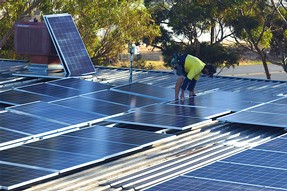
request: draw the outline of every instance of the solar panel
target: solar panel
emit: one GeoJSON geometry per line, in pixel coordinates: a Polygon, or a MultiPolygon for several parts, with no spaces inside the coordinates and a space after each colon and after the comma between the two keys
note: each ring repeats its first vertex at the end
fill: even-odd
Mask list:
{"type": "Polygon", "coordinates": [[[287,106],[282,104],[265,104],[261,105],[247,110],[249,111],[252,111],[259,112],[275,114],[280,115],[287,115],[287,106]]]}
{"type": "Polygon", "coordinates": [[[179,176],[166,182],[159,184],[148,189],[145,189],[145,191],[232,191],[265,191],[278,191],[282,189],[269,188],[252,185],[247,185],[230,182],[226,181],[226,182],[222,181],[206,179],[202,179],[194,177],[179,176]]]}
{"type": "Polygon", "coordinates": [[[286,106],[287,102],[287,97],[285,98],[285,97],[279,100],[274,101],[273,103],[280,104],[285,104],[286,106]]]}
{"type": "Polygon", "coordinates": [[[53,122],[48,120],[42,119],[36,117],[25,115],[23,115],[11,112],[3,112],[1,113],[0,114],[0,122],[1,120],[0,126],[13,131],[17,131],[22,133],[25,134],[33,135],[42,134],[46,134],[59,131],[65,129],[67,126],[60,123],[53,122]]]}
{"type": "Polygon", "coordinates": [[[12,105],[18,105],[32,102],[37,101],[50,101],[55,100],[58,98],[49,96],[36,94],[28,92],[22,91],[21,91],[14,89],[15,90],[10,90],[1,92],[0,95],[0,103],[2,103],[12,105]]]}
{"type": "Polygon", "coordinates": [[[206,108],[192,107],[188,107],[181,105],[177,105],[159,104],[156,104],[145,107],[139,108],[138,108],[135,110],[141,113],[144,112],[162,114],[166,114],[173,115],[190,117],[205,118],[211,118],[225,114],[227,114],[231,112],[229,111],[224,109],[218,108],[206,108]]]}
{"type": "Polygon", "coordinates": [[[218,119],[218,120],[226,122],[240,123],[245,124],[261,125],[265,126],[280,127],[286,128],[287,126],[287,124],[286,115],[279,115],[267,113],[247,112],[240,112],[236,113],[219,118],[218,119]]]}
{"type": "Polygon", "coordinates": [[[196,96],[196,97],[183,100],[178,100],[170,102],[169,104],[173,104],[180,105],[196,107],[216,108],[219,108],[232,111],[234,112],[249,108],[250,107],[252,107],[258,104],[259,103],[242,101],[241,102],[237,101],[227,101],[220,99],[203,99],[199,97],[201,96],[196,96]]]}
{"type": "Polygon", "coordinates": [[[141,146],[150,145],[155,142],[166,138],[171,137],[171,135],[155,133],[154,132],[144,131],[129,129],[112,127],[98,126],[94,126],[89,128],[65,134],[65,135],[62,136],[67,136],[97,140],[101,140],[108,141],[116,143],[123,143],[125,144],[141,146]]]}
{"type": "Polygon", "coordinates": [[[112,90],[117,91],[118,91],[130,94],[142,96],[156,99],[169,101],[170,100],[174,100],[174,90],[172,89],[161,87],[150,85],[139,83],[131,83],[133,84],[129,84],[112,88],[112,90]]]}
{"type": "Polygon", "coordinates": [[[281,153],[287,153],[286,142],[287,144],[286,135],[285,135],[279,138],[277,138],[273,140],[263,144],[256,147],[256,149],[269,151],[281,153]]]}
{"type": "Polygon", "coordinates": [[[81,92],[82,93],[88,93],[97,91],[111,88],[111,86],[106,84],[98,83],[100,82],[95,82],[84,80],[77,78],[66,78],[64,79],[63,79],[51,81],[48,82],[49,84],[58,85],[60,86],[72,88],[77,90],[81,92]]]}
{"type": "Polygon", "coordinates": [[[132,108],[136,107],[140,107],[156,103],[157,103],[161,102],[157,99],[148,98],[130,94],[119,92],[107,90],[104,90],[106,91],[102,91],[88,94],[82,95],[85,97],[102,100],[106,101],[111,102],[122,104],[128,106],[132,108]]]}
{"type": "Polygon", "coordinates": [[[103,115],[92,113],[81,111],[71,108],[69,108],[55,104],[43,102],[38,101],[40,102],[36,102],[24,105],[16,106],[11,107],[7,108],[9,110],[39,117],[62,123],[62,124],[69,125],[83,124],[87,124],[90,122],[96,121],[103,117],[103,115]]]}
{"type": "Polygon", "coordinates": [[[258,149],[253,149],[242,152],[227,158],[223,160],[222,161],[234,163],[250,165],[255,165],[264,167],[277,168],[283,169],[287,170],[287,153],[281,152],[277,152],[273,150],[270,151],[266,150],[262,150],[258,149]]]}
{"type": "Polygon", "coordinates": [[[82,40],[78,30],[70,14],[58,14],[56,15],[44,15],[44,20],[46,24],[51,37],[53,41],[59,56],[68,73],[72,76],[78,76],[89,73],[95,72],[95,69],[84,44],[82,40]]]}
{"type": "MultiPolygon", "coordinates": [[[[31,166],[35,168],[44,168],[48,170],[53,171],[67,170],[70,168],[76,168],[86,163],[90,163],[90,162],[95,160],[96,158],[92,156],[86,155],[76,154],[78,153],[64,152],[55,150],[51,150],[26,146],[17,147],[0,151],[1,161],[12,163],[16,163],[22,165],[27,165],[31,166]]],[[[91,147],[96,145],[90,145],[91,147]]],[[[51,139],[46,139],[45,141],[51,139]]]]}
{"type": "Polygon", "coordinates": [[[27,136],[27,135],[21,133],[10,131],[3,129],[2,130],[0,126],[0,147],[18,142],[24,140],[22,141],[29,139],[27,136]]]}
{"type": "Polygon", "coordinates": [[[252,185],[260,187],[264,187],[278,189],[287,189],[286,179],[287,175],[287,170],[278,168],[269,168],[260,166],[252,165],[248,165],[233,163],[220,162],[216,162],[212,164],[199,169],[189,173],[184,176],[189,177],[194,177],[198,178],[218,181],[227,182],[246,185],[252,185]]]}
{"type": "Polygon", "coordinates": [[[73,97],[75,98],[70,98],[53,102],[53,103],[71,108],[75,108],[75,109],[87,112],[91,112],[99,114],[108,115],[113,115],[125,112],[127,112],[130,108],[126,106],[113,103],[106,102],[99,100],[92,99],[83,97],[73,97]]]}
{"type": "Polygon", "coordinates": [[[17,88],[17,89],[25,91],[31,92],[42,95],[50,96],[60,98],[64,98],[76,96],[80,95],[80,91],[78,91],[74,89],[57,86],[51,84],[45,83],[41,83],[39,84],[31,85],[17,88]]]}
{"type": "Polygon", "coordinates": [[[57,175],[57,173],[51,171],[40,169],[31,168],[27,167],[11,165],[12,164],[6,164],[0,161],[0,189],[7,190],[15,189],[30,183],[30,184],[37,181],[44,179],[50,178],[57,175]]]}
{"type": "Polygon", "coordinates": [[[140,125],[152,127],[161,128],[174,129],[181,130],[194,127],[200,125],[210,123],[210,120],[206,120],[198,118],[179,116],[166,115],[149,113],[133,112],[134,113],[130,113],[115,117],[113,117],[106,119],[106,121],[118,123],[132,124],[136,125],[140,125]]]}

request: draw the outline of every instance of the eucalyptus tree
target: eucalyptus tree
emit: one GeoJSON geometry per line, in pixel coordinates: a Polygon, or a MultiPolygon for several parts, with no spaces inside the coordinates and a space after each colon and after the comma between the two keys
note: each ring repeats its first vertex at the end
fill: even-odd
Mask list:
{"type": "Polygon", "coordinates": [[[271,30],[273,19],[275,15],[276,11],[272,6],[269,1],[263,0],[246,0],[235,9],[227,14],[226,19],[225,17],[225,22],[233,28],[234,36],[238,43],[252,51],[256,52],[259,56],[261,60],[266,74],[266,78],[271,80],[271,75],[270,75],[267,63],[267,51],[270,45],[272,38],[272,30],[271,30]]]}

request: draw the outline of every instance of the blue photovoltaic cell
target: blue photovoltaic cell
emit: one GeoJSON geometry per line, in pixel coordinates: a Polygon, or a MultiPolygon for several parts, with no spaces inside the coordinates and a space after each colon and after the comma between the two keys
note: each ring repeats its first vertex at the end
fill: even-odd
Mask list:
{"type": "Polygon", "coordinates": [[[72,76],[78,76],[89,73],[95,72],[95,69],[84,44],[82,40],[78,30],[70,14],[59,14],[57,15],[44,15],[44,19],[47,26],[49,32],[60,57],[63,64],[67,70],[68,73],[72,76]]]}
{"type": "Polygon", "coordinates": [[[273,104],[269,103],[271,104],[264,104],[257,107],[252,108],[247,111],[263,112],[266,113],[270,113],[280,115],[287,115],[287,106],[282,104],[273,104]]]}
{"type": "Polygon", "coordinates": [[[27,135],[15,132],[10,131],[3,129],[0,128],[0,147],[5,145],[12,144],[14,142],[19,141],[26,137],[28,138],[27,135]]]}
{"type": "Polygon", "coordinates": [[[36,94],[28,92],[22,91],[21,91],[14,89],[15,90],[10,90],[1,92],[0,95],[0,103],[2,103],[12,105],[18,105],[32,102],[37,101],[52,101],[58,99],[58,98],[50,96],[36,94]]]}
{"type": "Polygon", "coordinates": [[[140,125],[152,127],[163,128],[174,129],[181,130],[193,127],[194,126],[199,125],[199,123],[206,123],[210,121],[198,118],[179,116],[166,115],[149,113],[132,112],[134,113],[130,113],[119,116],[106,119],[106,121],[118,123],[132,124],[136,125],[140,125]]]}
{"type": "Polygon", "coordinates": [[[22,90],[39,94],[44,95],[51,96],[59,98],[66,98],[80,95],[80,92],[74,89],[57,86],[51,84],[45,83],[40,83],[42,84],[37,84],[23,87],[17,88],[21,90],[22,90]]]}
{"type": "MultiPolygon", "coordinates": [[[[26,165],[30,165],[35,167],[46,168],[52,170],[63,170],[87,163],[92,161],[96,159],[95,157],[86,155],[82,155],[75,153],[67,152],[63,152],[55,150],[50,150],[25,146],[17,147],[0,151],[0,162],[2,161],[6,162],[23,164],[26,165]]],[[[94,145],[89,145],[92,146],[94,145]]]]}
{"type": "Polygon", "coordinates": [[[1,120],[0,127],[2,127],[15,131],[22,132],[27,134],[34,135],[51,132],[51,131],[55,131],[66,127],[67,126],[62,124],[31,116],[19,114],[11,112],[3,112],[1,113],[0,114],[0,122],[1,120]]]}
{"type": "Polygon", "coordinates": [[[60,105],[50,103],[42,102],[34,102],[34,103],[7,108],[8,110],[20,112],[22,113],[40,117],[43,117],[47,119],[53,120],[67,124],[74,125],[82,123],[86,123],[99,119],[103,117],[103,115],[87,112],[65,107],[60,105]]]}
{"type": "Polygon", "coordinates": [[[28,145],[28,146],[32,147],[64,152],[69,153],[81,155],[84,157],[85,156],[93,157],[94,159],[95,160],[107,158],[129,150],[137,147],[137,145],[134,145],[116,142],[116,143],[104,140],[98,140],[88,139],[77,137],[61,136],[57,136],[59,137],[55,137],[41,141],[35,142],[28,145]]]}
{"type": "Polygon", "coordinates": [[[63,136],[67,136],[85,138],[97,140],[103,140],[112,142],[117,143],[121,143],[134,145],[141,146],[148,144],[150,144],[154,142],[171,136],[171,135],[155,133],[153,132],[130,129],[112,127],[97,126],[95,126],[90,128],[84,129],[74,132],[63,135],[63,136]]]}
{"type": "Polygon", "coordinates": [[[18,187],[26,185],[27,183],[31,183],[45,178],[49,178],[53,176],[56,176],[57,174],[50,171],[30,168],[25,167],[15,166],[6,164],[2,164],[0,161],[0,189],[8,190],[18,188],[18,187]]]}
{"type": "Polygon", "coordinates": [[[267,113],[247,112],[239,112],[237,113],[236,113],[219,118],[218,119],[218,120],[226,122],[240,123],[245,124],[261,125],[268,126],[277,127],[281,127],[286,128],[287,126],[287,124],[286,115],[271,114],[267,113]]]}
{"type": "Polygon", "coordinates": [[[99,114],[107,115],[111,115],[127,112],[130,108],[127,106],[111,103],[93,99],[82,97],[75,97],[73,98],[69,98],[67,99],[54,102],[52,103],[56,104],[69,107],[71,108],[75,108],[75,109],[87,112],[91,112],[99,114]]]}
{"type": "Polygon", "coordinates": [[[249,108],[250,107],[252,107],[258,104],[258,103],[253,102],[241,101],[227,101],[220,99],[203,99],[199,97],[201,96],[195,96],[195,97],[183,100],[178,100],[170,102],[170,104],[174,104],[187,106],[198,107],[217,108],[219,108],[232,111],[234,112],[249,108]]]}
{"type": "Polygon", "coordinates": [[[161,102],[157,99],[148,98],[130,94],[119,92],[107,90],[106,91],[102,91],[88,94],[82,95],[85,97],[107,101],[121,104],[126,105],[132,108],[145,106],[148,105],[156,103],[157,103],[161,102]]]}
{"type": "Polygon", "coordinates": [[[227,102],[252,102],[263,103],[278,99],[280,97],[272,95],[262,94],[259,95],[252,92],[238,92],[220,91],[215,91],[213,92],[197,96],[196,97],[195,99],[200,100],[212,100],[216,99],[223,100],[227,102]]]}
{"type": "Polygon", "coordinates": [[[230,113],[229,111],[224,109],[218,108],[206,108],[192,107],[188,107],[181,105],[177,105],[159,104],[156,104],[136,109],[136,111],[141,112],[139,113],[145,112],[161,114],[165,114],[174,115],[191,117],[204,118],[210,118],[221,115],[225,114],[230,113]]]}
{"type": "Polygon", "coordinates": [[[84,80],[77,78],[66,78],[64,79],[56,80],[48,82],[50,84],[58,85],[60,86],[72,88],[77,90],[81,92],[81,94],[86,93],[94,92],[97,91],[111,88],[111,86],[106,84],[98,83],[100,82],[95,82],[84,80]]]}
{"type": "Polygon", "coordinates": [[[131,83],[133,84],[129,84],[112,88],[112,90],[123,92],[130,94],[144,96],[144,97],[148,97],[156,99],[165,100],[167,101],[174,100],[174,90],[172,89],[150,85],[139,83],[131,83]]]}
{"type": "Polygon", "coordinates": [[[269,150],[267,151],[282,152],[287,153],[287,148],[286,146],[287,142],[286,135],[281,138],[278,138],[263,144],[256,147],[254,148],[258,149],[269,150]]]}
{"type": "Polygon", "coordinates": [[[256,185],[261,187],[265,186],[270,188],[279,189],[287,189],[287,184],[286,180],[287,174],[287,170],[278,168],[270,168],[259,166],[246,165],[221,162],[217,162],[212,164],[191,172],[186,174],[185,176],[188,177],[204,178],[206,179],[220,181],[226,181],[241,184],[256,185]]]}
{"type": "Polygon", "coordinates": [[[279,168],[287,170],[287,153],[270,151],[266,150],[261,150],[254,149],[250,150],[247,150],[238,154],[234,155],[223,160],[222,161],[234,163],[239,163],[249,165],[255,165],[259,166],[268,167],[279,168]]]}
{"type": "Polygon", "coordinates": [[[283,98],[279,100],[273,102],[271,103],[281,104],[285,104],[286,106],[287,102],[287,97],[283,98]]]}
{"type": "Polygon", "coordinates": [[[262,186],[260,188],[259,186],[245,185],[235,183],[219,181],[215,180],[209,180],[191,177],[181,176],[180,176],[165,182],[157,185],[145,190],[146,191],[278,191],[282,189],[266,188],[262,186]]]}

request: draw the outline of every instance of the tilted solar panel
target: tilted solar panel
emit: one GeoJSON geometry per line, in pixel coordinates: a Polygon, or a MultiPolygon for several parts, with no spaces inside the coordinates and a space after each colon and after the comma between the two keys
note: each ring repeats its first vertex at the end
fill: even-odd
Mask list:
{"type": "Polygon", "coordinates": [[[56,132],[58,130],[62,130],[66,128],[67,126],[60,123],[58,123],[32,116],[27,115],[23,115],[11,112],[4,112],[0,113],[0,118],[1,124],[0,122],[0,127],[3,127],[12,131],[16,131],[21,132],[24,134],[34,135],[41,134],[47,134],[52,132],[56,132]]]}
{"type": "Polygon", "coordinates": [[[42,169],[31,168],[27,167],[13,165],[11,164],[7,164],[0,161],[0,189],[2,190],[9,190],[16,189],[29,183],[31,184],[31,183],[45,179],[50,178],[57,175],[57,173],[55,172],[42,169]]]}
{"type": "Polygon", "coordinates": [[[166,182],[159,184],[148,189],[145,189],[145,191],[232,191],[259,191],[257,190],[264,191],[279,191],[283,189],[268,188],[264,187],[259,187],[254,185],[240,184],[228,181],[221,181],[209,179],[193,177],[180,176],[166,182]]]}
{"type": "Polygon", "coordinates": [[[64,98],[76,96],[80,95],[81,92],[74,89],[62,87],[46,83],[39,83],[41,84],[37,84],[21,87],[17,88],[17,89],[38,94],[55,97],[58,98],[64,98]]]}
{"type": "Polygon", "coordinates": [[[95,69],[84,44],[82,40],[78,30],[70,14],[58,14],[54,15],[44,15],[44,20],[46,24],[51,37],[53,41],[59,56],[68,73],[72,76],[79,76],[84,74],[91,73],[95,72],[95,69]]]}
{"type": "Polygon", "coordinates": [[[107,116],[121,113],[126,112],[130,109],[128,106],[121,105],[113,103],[106,102],[99,100],[92,99],[84,97],[73,97],[75,98],[70,98],[53,102],[55,104],[65,106],[71,108],[72,108],[86,112],[92,112],[98,114],[107,115],[107,116]]]}
{"type": "Polygon", "coordinates": [[[49,84],[58,85],[60,86],[72,88],[77,90],[81,92],[82,93],[88,93],[97,91],[111,88],[112,86],[106,84],[98,83],[100,82],[95,82],[84,80],[77,78],[66,78],[64,79],[63,79],[51,81],[48,82],[49,84]]]}
{"type": "Polygon", "coordinates": [[[140,107],[160,102],[160,100],[156,99],[148,98],[140,96],[128,94],[128,93],[119,92],[108,90],[104,91],[101,91],[84,95],[82,96],[90,98],[95,99],[122,104],[131,107],[131,108],[140,107]]]}
{"type": "Polygon", "coordinates": [[[0,95],[0,103],[2,103],[12,105],[18,105],[32,102],[37,101],[52,101],[58,99],[58,98],[50,96],[37,94],[31,92],[19,91],[21,90],[13,89],[15,90],[10,90],[1,92],[0,95]]]}
{"type": "Polygon", "coordinates": [[[28,104],[17,106],[15,106],[7,108],[9,110],[22,113],[25,114],[39,117],[50,120],[50,121],[54,121],[67,125],[87,124],[94,121],[100,120],[103,116],[104,115],[81,111],[72,108],[68,108],[60,105],[50,103],[42,102],[38,101],[40,102],[35,102],[28,104]]]}
{"type": "Polygon", "coordinates": [[[161,87],[150,85],[139,83],[136,82],[136,83],[129,84],[112,88],[112,90],[140,96],[142,96],[156,99],[170,101],[170,100],[174,100],[174,90],[172,89],[161,87]]]}
{"type": "Polygon", "coordinates": [[[165,134],[161,134],[147,131],[143,131],[131,129],[111,127],[99,126],[92,126],[94,127],[84,129],[74,132],[68,133],[61,136],[68,136],[81,138],[85,138],[97,140],[101,140],[110,141],[115,143],[117,142],[127,144],[140,146],[144,146],[147,144],[151,145],[151,144],[155,142],[166,138],[171,137],[171,135],[165,134]]]}
{"type": "Polygon", "coordinates": [[[258,104],[258,103],[253,102],[241,101],[242,102],[236,101],[228,101],[221,99],[203,99],[199,97],[201,96],[197,96],[195,97],[183,100],[178,100],[169,102],[169,104],[173,104],[180,105],[196,107],[216,108],[219,108],[232,111],[234,112],[249,108],[250,107],[252,107],[258,104]]]}
{"type": "Polygon", "coordinates": [[[10,131],[5,129],[1,129],[1,125],[0,128],[0,147],[18,142],[22,140],[24,141],[25,140],[29,139],[27,135],[22,133],[10,131]]]}
{"type": "Polygon", "coordinates": [[[247,112],[242,111],[242,112],[235,113],[233,114],[218,118],[218,120],[226,122],[240,123],[245,124],[261,125],[265,126],[278,127],[286,128],[287,126],[287,124],[286,115],[280,115],[267,113],[247,112]]]}
{"type": "Polygon", "coordinates": [[[115,117],[113,117],[106,119],[106,121],[118,123],[130,124],[147,126],[150,127],[162,128],[173,129],[182,130],[200,125],[201,124],[206,124],[210,123],[210,120],[206,120],[198,118],[179,116],[166,115],[141,112],[132,112],[134,113],[130,113],[115,117]]]}
{"type": "Polygon", "coordinates": [[[248,111],[252,111],[259,112],[275,114],[282,115],[287,115],[287,106],[283,104],[273,104],[269,103],[271,104],[265,104],[255,107],[254,107],[250,109],[248,109],[248,111]]]}
{"type": "Polygon", "coordinates": [[[287,175],[287,170],[279,168],[275,168],[269,167],[269,168],[261,166],[244,164],[240,163],[229,163],[220,161],[191,172],[184,175],[187,177],[194,177],[204,179],[226,182],[230,182],[238,184],[248,185],[252,185],[260,187],[264,187],[278,189],[287,189],[286,179],[287,175]]]}
{"type": "Polygon", "coordinates": [[[136,111],[143,112],[155,113],[159,114],[168,115],[166,114],[173,115],[184,116],[188,117],[207,118],[211,118],[225,114],[230,113],[230,111],[228,110],[223,109],[219,108],[209,108],[191,107],[187,107],[183,105],[160,104],[159,104],[155,104],[145,107],[137,108],[136,111]]]}

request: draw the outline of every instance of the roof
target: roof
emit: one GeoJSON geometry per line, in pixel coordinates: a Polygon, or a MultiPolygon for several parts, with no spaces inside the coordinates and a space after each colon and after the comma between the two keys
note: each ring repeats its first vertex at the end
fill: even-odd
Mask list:
{"type": "MultiPolygon", "coordinates": [[[[45,190],[139,190],[146,189],[153,190],[154,186],[166,181],[181,177],[186,173],[206,167],[226,158],[251,149],[277,139],[285,135],[285,129],[278,127],[269,127],[261,125],[243,124],[230,122],[218,121],[216,116],[211,122],[182,130],[176,130],[160,131],[157,133],[171,135],[164,139],[157,141],[150,145],[134,150],[103,160],[63,173],[57,176],[40,181],[36,181],[19,189],[28,191],[45,190]]],[[[216,76],[212,78],[201,77],[197,84],[196,89],[198,97],[219,91],[249,93],[256,95],[275,96],[287,94],[287,84],[283,81],[278,81],[242,78],[230,77],[216,76]]],[[[135,70],[132,72],[133,82],[149,85],[160,88],[167,88],[172,93],[174,88],[175,78],[174,73],[165,71],[135,70]]],[[[102,67],[96,67],[96,75],[84,77],[86,81],[98,82],[116,87],[128,84],[130,76],[129,69],[102,67]]],[[[8,67],[2,67],[1,72],[0,93],[18,87],[56,80],[54,78],[26,77],[13,76],[9,74],[16,72],[8,67]]],[[[146,131],[155,131],[152,127],[128,124],[128,128],[135,130],[146,131]]],[[[16,65],[17,70],[23,70],[27,64],[19,61],[16,65]]],[[[115,123],[104,122],[100,122],[95,124],[106,126],[113,125],[115,123]]],[[[11,105],[2,104],[2,109],[5,110],[11,105]]],[[[64,131],[59,134],[51,136],[52,137],[68,133],[69,131],[64,131]]],[[[1,148],[2,152],[11,149],[11,148],[1,148]]],[[[115,125],[117,127],[126,126],[120,123],[115,125]]],[[[5,64],[10,65],[12,61],[5,61],[5,64]]],[[[20,145],[12,145],[14,149],[20,145]]],[[[197,182],[205,178],[200,179],[197,176],[197,182]]],[[[225,181],[219,181],[220,183],[224,184],[225,181]]],[[[44,139],[50,140],[49,136],[44,139]]],[[[32,141],[39,142],[43,140],[32,141]]],[[[14,62],[12,62],[14,68],[14,62]]]]}

